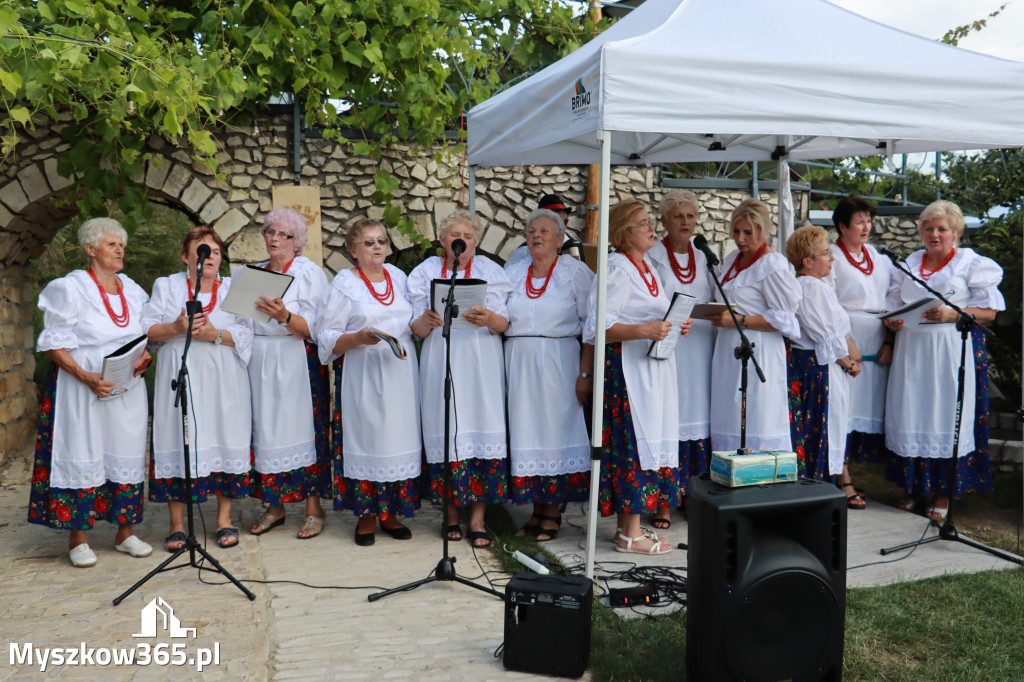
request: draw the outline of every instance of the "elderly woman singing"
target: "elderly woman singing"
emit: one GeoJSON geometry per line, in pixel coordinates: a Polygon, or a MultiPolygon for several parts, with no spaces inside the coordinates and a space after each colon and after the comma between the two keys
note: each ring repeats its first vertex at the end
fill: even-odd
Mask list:
{"type": "MultiPolygon", "coordinates": [[[[984,492],[993,487],[987,445],[988,379],[984,335],[976,328],[968,340],[964,381],[963,417],[959,436],[954,489],[949,489],[961,340],[954,324],[958,317],[955,310],[941,305],[922,314],[926,324],[907,325],[903,319],[885,322],[896,335],[895,351],[889,377],[885,416],[886,446],[891,452],[887,457],[886,478],[902,487],[906,497],[900,507],[923,510],[934,520],[946,519],[949,495],[959,498],[963,492],[984,492]],[[975,440],[976,427],[983,442],[975,440]]],[[[1004,273],[997,263],[969,249],[956,246],[966,224],[958,206],[948,201],[936,201],[926,207],[919,217],[918,232],[925,247],[905,259],[909,269],[980,323],[990,323],[1006,305],[998,287],[1004,273]]],[[[890,310],[931,295],[899,270],[894,275],[897,284],[889,300],[890,310]]]]}
{"type": "Polygon", "coordinates": [[[469,506],[468,537],[475,548],[489,547],[492,543],[485,529],[484,517],[487,504],[507,501],[505,402],[505,383],[500,336],[508,327],[507,299],[510,292],[510,283],[503,270],[488,258],[476,254],[478,223],[475,216],[457,210],[443,220],[439,228],[444,257],[429,257],[412,271],[408,281],[410,299],[414,308],[413,332],[424,340],[420,358],[422,427],[433,503],[441,504],[444,498],[444,402],[445,342],[441,334],[442,317],[430,307],[431,281],[437,279],[448,280],[454,264],[453,242],[462,239],[467,246],[460,260],[458,277],[483,280],[488,284],[485,304],[460,313],[474,328],[451,330],[451,368],[453,391],[450,443],[451,502],[445,532],[449,540],[462,539],[457,509],[469,506]]]}
{"type": "Polygon", "coordinates": [[[291,275],[294,279],[283,298],[269,299],[262,297],[255,307],[272,318],[267,322],[254,324],[255,338],[248,368],[252,397],[253,439],[256,475],[253,481],[254,495],[261,498],[267,507],[263,515],[250,529],[251,534],[260,535],[285,522],[285,503],[305,501],[305,520],[296,537],[309,540],[322,532],[325,515],[319,498],[331,492],[329,429],[329,382],[326,368],[320,362],[317,350],[310,339],[316,311],[328,283],[322,268],[300,254],[305,245],[307,225],[302,215],[290,208],[276,208],[266,215],[262,232],[270,259],[261,265],[264,269],[291,275]]]}
{"type": "Polygon", "coordinates": [[[318,315],[317,339],[320,356],[325,364],[336,360],[334,436],[335,466],[335,510],[351,509],[358,519],[353,540],[360,546],[373,545],[378,517],[382,530],[396,540],[410,539],[411,533],[398,517],[411,517],[420,504],[418,485],[421,468],[421,449],[418,369],[410,326],[413,310],[407,294],[407,278],[401,270],[384,262],[389,246],[384,226],[374,219],[357,220],[346,235],[346,246],[356,265],[338,273],[324,297],[318,315]],[[397,338],[408,354],[404,359],[397,357],[386,343],[373,333],[376,329],[397,338]]]}
{"type": "Polygon", "coordinates": [[[505,268],[513,287],[508,303],[509,321],[504,349],[508,391],[510,453],[513,502],[533,504],[533,514],[518,536],[533,535],[539,543],[556,539],[561,523],[560,504],[587,499],[589,487],[589,444],[582,406],[592,389],[593,345],[587,344],[582,351],[578,340],[588,313],[588,298],[593,275],[584,263],[568,255],[558,256],[565,228],[562,218],[553,210],[537,209],[526,218],[526,246],[531,257],[505,268]]]}
{"type": "MultiPolygon", "coordinates": [[[[74,567],[94,566],[98,558],[87,542],[86,533],[98,519],[117,524],[115,549],[139,558],[150,555],[153,547],[133,535],[132,526],[142,520],[148,409],[146,386],[136,379],[123,394],[111,396],[114,384],[101,378],[104,357],[143,333],[142,313],[148,297],[144,290],[126,276],[118,274],[123,268],[127,234],[118,221],[106,217],[84,221],[77,235],[90,264],[86,271],[77,270],[49,283],[40,294],[38,305],[44,314],[44,326],[36,345],[53,363],[43,392],[28,518],[29,522],[69,531],[69,560],[74,567]]],[[[135,366],[136,377],[148,366],[150,359],[146,352],[135,366]]]]}
{"type": "Polygon", "coordinates": [[[197,299],[201,308],[193,318],[192,342],[187,360],[192,407],[189,411],[191,475],[194,479],[192,497],[203,503],[210,494],[217,497],[217,544],[224,549],[238,544],[239,530],[231,521],[232,499],[246,498],[250,493],[250,458],[251,416],[249,381],[246,369],[253,339],[252,322],[219,308],[230,287],[230,278],[221,278],[218,273],[224,253],[223,242],[214,230],[200,226],[190,231],[183,242],[181,257],[187,271],[157,279],[143,319],[151,345],[159,346],[154,401],[150,501],[169,503],[170,527],[164,545],[169,552],[181,548],[186,540],[184,529],[185,489],[181,415],[170,383],[178,377],[188,325],[187,302],[192,301],[197,279],[198,248],[204,244],[210,248],[210,256],[206,259],[197,299]]]}
{"type": "MultiPolygon", "coordinates": [[[[716,331],[708,320],[694,320],[690,334],[684,339],[680,339],[675,349],[679,406],[679,455],[678,478],[680,493],[685,506],[689,478],[707,470],[711,453],[710,436],[711,363],[716,331]]],[[[659,207],[662,225],[666,228],[666,237],[651,248],[648,257],[657,272],[669,296],[677,292],[695,297],[698,303],[716,300],[717,292],[705,255],[691,244],[697,224],[699,205],[696,195],[686,190],[673,190],[664,196],[659,207]]],[[[660,508],[651,523],[657,529],[667,529],[671,526],[670,506],[660,508]]]]}
{"type": "MultiPolygon", "coordinates": [[[[664,319],[671,302],[656,272],[644,257],[655,244],[654,225],[642,201],[627,198],[611,208],[609,215],[609,240],[616,251],[608,259],[602,453],[600,489],[600,511],[603,516],[617,514],[616,549],[620,552],[659,555],[672,551],[672,545],[655,533],[645,531],[640,524],[640,513],[654,513],[662,504],[678,506],[678,395],[674,354],[664,361],[647,357],[651,342],[667,338],[669,334],[688,334],[692,320],[685,321],[679,329],[664,319]]],[[[591,290],[584,342],[594,344],[597,329],[596,282],[591,290]]]]}

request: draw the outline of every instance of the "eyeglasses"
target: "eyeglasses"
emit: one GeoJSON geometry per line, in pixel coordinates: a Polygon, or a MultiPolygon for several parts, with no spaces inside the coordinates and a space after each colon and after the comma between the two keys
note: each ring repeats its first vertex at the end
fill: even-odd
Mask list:
{"type": "Polygon", "coordinates": [[[284,232],[278,231],[271,229],[266,229],[262,231],[264,236],[270,239],[277,237],[284,241],[290,240],[295,238],[295,235],[289,234],[284,232]]]}
{"type": "Polygon", "coordinates": [[[649,229],[653,228],[654,224],[653,220],[651,218],[647,218],[640,221],[630,227],[638,227],[642,228],[649,229]]]}
{"type": "Polygon", "coordinates": [[[372,248],[375,244],[386,247],[388,244],[388,239],[384,237],[379,238],[375,239],[370,238],[362,240],[360,243],[364,246],[368,248],[372,248]]]}

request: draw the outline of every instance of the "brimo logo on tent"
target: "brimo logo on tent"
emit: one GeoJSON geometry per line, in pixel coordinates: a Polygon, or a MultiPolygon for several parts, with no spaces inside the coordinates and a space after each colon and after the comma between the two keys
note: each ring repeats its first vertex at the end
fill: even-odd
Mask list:
{"type": "Polygon", "coordinates": [[[591,93],[586,90],[581,79],[577,79],[574,84],[575,92],[574,96],[571,99],[571,108],[574,113],[589,106],[591,102],[591,93]]]}
{"type": "MultiPolygon", "coordinates": [[[[216,641],[212,648],[195,648],[190,654],[185,643],[161,643],[154,645],[140,642],[133,647],[94,647],[83,642],[73,647],[37,647],[32,643],[21,644],[12,642],[10,646],[10,665],[38,665],[40,672],[45,672],[48,666],[123,666],[127,665],[146,666],[153,664],[160,666],[188,666],[201,673],[206,666],[219,665],[220,657],[220,644],[216,641]]],[[[184,628],[174,615],[173,610],[161,597],[156,597],[141,610],[141,633],[132,635],[136,638],[149,638],[164,634],[173,639],[196,639],[196,628],[184,628]]]]}

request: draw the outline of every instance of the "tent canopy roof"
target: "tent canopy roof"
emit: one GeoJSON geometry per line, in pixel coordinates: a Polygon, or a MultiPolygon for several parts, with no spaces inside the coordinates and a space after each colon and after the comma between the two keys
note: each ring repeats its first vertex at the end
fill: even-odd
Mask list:
{"type": "Polygon", "coordinates": [[[666,162],[770,160],[781,150],[790,160],[1024,145],[1024,64],[963,50],[887,27],[821,0],[649,0],[574,53],[472,109],[468,117],[468,162],[473,165],[598,163],[597,130],[612,131],[612,164],[645,164],[666,162]]]}

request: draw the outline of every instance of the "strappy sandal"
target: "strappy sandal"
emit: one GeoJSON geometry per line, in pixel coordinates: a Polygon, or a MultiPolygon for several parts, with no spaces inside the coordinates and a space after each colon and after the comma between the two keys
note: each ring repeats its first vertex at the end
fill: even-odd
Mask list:
{"type": "Polygon", "coordinates": [[[443,529],[441,533],[442,538],[451,541],[461,541],[463,538],[461,527],[459,523],[452,524],[447,524],[443,529]]]}
{"type": "Polygon", "coordinates": [[[866,509],[866,497],[863,492],[856,488],[851,481],[840,486],[844,491],[849,488],[854,490],[854,495],[847,494],[847,508],[851,510],[862,510],[866,509]]]}
{"type": "Polygon", "coordinates": [[[250,530],[250,534],[258,536],[268,532],[274,528],[282,525],[285,521],[286,514],[283,512],[278,515],[271,514],[268,508],[263,515],[250,530]]]}
{"type": "Polygon", "coordinates": [[[217,543],[220,548],[229,548],[237,546],[239,543],[239,529],[236,527],[222,527],[216,530],[217,543]]]}
{"type": "Polygon", "coordinates": [[[938,507],[934,506],[934,502],[926,511],[924,515],[937,525],[941,525],[941,522],[945,521],[948,515],[949,505],[948,498],[946,507],[938,507]]]}
{"type": "Polygon", "coordinates": [[[166,536],[164,543],[166,550],[173,553],[184,547],[187,538],[184,532],[180,531],[175,531],[166,536]]]}
{"type": "Polygon", "coordinates": [[[296,537],[303,540],[313,538],[317,536],[323,531],[325,518],[310,515],[306,517],[303,525],[297,533],[296,537]],[[309,531],[313,531],[305,535],[301,534],[309,531]]]}
{"type": "Polygon", "coordinates": [[[651,519],[651,524],[655,529],[660,530],[667,530],[671,528],[672,523],[671,519],[666,519],[655,517],[651,519]]]}
{"type": "Polygon", "coordinates": [[[624,553],[632,553],[650,555],[661,555],[666,554],[673,549],[671,545],[655,539],[647,535],[630,538],[619,532],[617,539],[616,546],[616,551],[624,553]],[[648,549],[633,548],[633,544],[646,539],[652,543],[648,549]],[[618,544],[625,541],[625,545],[618,544]]]}
{"type": "Polygon", "coordinates": [[[556,528],[545,528],[541,525],[535,533],[535,538],[538,543],[549,542],[557,539],[559,532],[562,519],[561,512],[556,516],[543,515],[539,517],[542,521],[549,521],[557,524],[556,528]]]}
{"type": "Polygon", "coordinates": [[[520,538],[536,536],[540,528],[540,519],[544,517],[539,517],[535,514],[531,514],[531,515],[527,522],[521,528],[516,531],[515,536],[520,538]]]}
{"type": "Polygon", "coordinates": [[[471,545],[474,549],[484,549],[492,546],[493,542],[489,535],[486,531],[476,531],[470,530],[468,533],[468,538],[471,545]],[[479,540],[485,540],[486,544],[477,545],[475,542],[479,540]]]}

